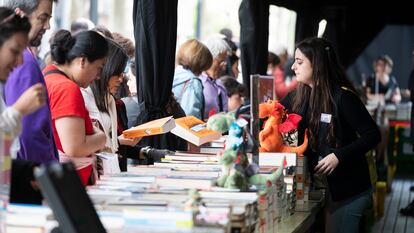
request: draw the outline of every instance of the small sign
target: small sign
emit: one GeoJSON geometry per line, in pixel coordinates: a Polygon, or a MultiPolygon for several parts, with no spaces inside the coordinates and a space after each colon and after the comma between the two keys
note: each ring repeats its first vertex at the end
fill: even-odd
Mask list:
{"type": "Polygon", "coordinates": [[[331,116],[331,114],[323,113],[322,112],[320,121],[326,123],[331,123],[332,114],[331,116]]]}

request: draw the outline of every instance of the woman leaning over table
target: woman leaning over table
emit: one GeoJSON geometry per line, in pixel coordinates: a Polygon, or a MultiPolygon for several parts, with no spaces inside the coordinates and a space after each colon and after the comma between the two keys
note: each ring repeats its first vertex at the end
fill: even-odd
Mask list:
{"type": "Polygon", "coordinates": [[[87,88],[95,79],[99,78],[102,69],[105,63],[108,50],[107,42],[105,38],[96,32],[90,31],[79,32],[76,36],[72,36],[69,31],[63,30],[59,30],[55,35],[51,42],[51,56],[55,64],[47,66],[43,71],[49,95],[54,135],[56,143],[59,153],[60,161],[65,161],[69,160],[73,161],[77,169],[79,175],[84,185],[92,184],[95,178],[93,170],[94,158],[95,160],[94,152],[104,148],[106,139],[105,134],[99,129],[93,126],[88,111],[85,107],[84,100],[82,96],[80,88],[87,88]]]}
{"type": "Polygon", "coordinates": [[[82,89],[82,94],[84,98],[86,106],[92,119],[93,120],[99,123],[99,125],[103,130],[106,136],[106,151],[113,153],[120,153],[121,166],[121,170],[126,171],[126,158],[128,157],[133,158],[138,160],[140,148],[133,147],[139,142],[140,138],[130,139],[125,139],[121,133],[118,137],[118,129],[120,124],[117,114],[116,102],[114,97],[122,83],[124,78],[124,72],[128,59],[126,52],[114,41],[107,39],[108,41],[109,51],[107,61],[102,70],[100,78],[93,81],[89,88],[82,89]]]}

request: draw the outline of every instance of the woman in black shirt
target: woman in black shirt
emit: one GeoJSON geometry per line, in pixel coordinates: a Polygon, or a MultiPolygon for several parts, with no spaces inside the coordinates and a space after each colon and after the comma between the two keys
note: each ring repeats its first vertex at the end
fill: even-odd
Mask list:
{"type": "Polygon", "coordinates": [[[368,165],[365,154],[379,142],[381,137],[378,128],[362,102],[356,94],[353,86],[346,76],[330,43],[323,38],[312,38],[299,43],[295,52],[295,63],[291,66],[299,82],[297,89],[282,100],[282,104],[291,112],[299,113],[303,118],[299,125],[299,138],[303,138],[304,129],[308,128],[310,144],[304,155],[308,157],[310,172],[326,175],[328,186],[328,197],[326,227],[326,232],[342,232],[345,228],[346,232],[358,232],[361,215],[370,202],[371,198],[371,185],[368,165]]]}

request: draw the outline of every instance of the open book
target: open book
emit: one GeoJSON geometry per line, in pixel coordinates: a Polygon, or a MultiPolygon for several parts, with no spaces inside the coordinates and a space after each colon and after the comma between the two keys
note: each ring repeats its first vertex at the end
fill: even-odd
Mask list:
{"type": "Polygon", "coordinates": [[[172,116],[168,116],[170,117],[167,117],[151,121],[131,128],[127,130],[123,131],[123,136],[126,138],[133,138],[149,136],[166,133],[168,132],[175,127],[175,122],[172,116]]]}
{"type": "Polygon", "coordinates": [[[204,143],[219,139],[221,136],[221,132],[211,130],[206,128],[206,123],[200,120],[193,116],[189,116],[185,117],[182,117],[175,120],[176,127],[170,131],[174,134],[197,146],[204,144],[204,143]]]}

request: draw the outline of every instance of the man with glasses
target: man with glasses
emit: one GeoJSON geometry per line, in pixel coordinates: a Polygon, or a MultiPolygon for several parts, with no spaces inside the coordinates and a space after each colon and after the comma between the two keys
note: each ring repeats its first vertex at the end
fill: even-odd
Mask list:
{"type": "MultiPolygon", "coordinates": [[[[48,99],[46,104],[35,112],[24,117],[21,134],[19,137],[20,149],[17,154],[17,159],[27,160],[39,163],[48,163],[54,161],[58,161],[58,156],[53,136],[51,116],[48,99]]],[[[15,10],[16,14],[27,16],[31,24],[31,28],[28,36],[29,38],[29,47],[38,47],[46,30],[50,29],[49,21],[52,13],[53,0],[9,0],[4,4],[8,7],[15,10]]],[[[45,84],[44,78],[35,56],[28,46],[23,53],[24,63],[13,70],[9,76],[5,89],[6,104],[10,105],[14,104],[21,94],[30,87],[38,83],[45,84]]],[[[40,195],[36,199],[35,195],[28,194],[29,190],[24,190],[17,194],[16,198],[23,202],[36,203],[40,201],[40,195]]]]}

